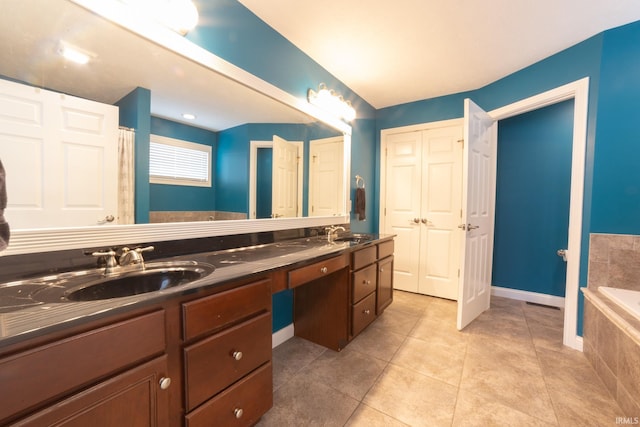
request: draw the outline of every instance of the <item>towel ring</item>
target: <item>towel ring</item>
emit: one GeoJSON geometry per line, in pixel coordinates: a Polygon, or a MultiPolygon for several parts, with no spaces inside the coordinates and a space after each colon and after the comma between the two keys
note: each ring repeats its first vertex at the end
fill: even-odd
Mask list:
{"type": "Polygon", "coordinates": [[[355,176],[356,182],[356,188],[361,188],[364,189],[365,187],[365,182],[363,178],[359,175],[357,175],[355,176]],[[359,184],[363,185],[360,187],[359,184]]]}

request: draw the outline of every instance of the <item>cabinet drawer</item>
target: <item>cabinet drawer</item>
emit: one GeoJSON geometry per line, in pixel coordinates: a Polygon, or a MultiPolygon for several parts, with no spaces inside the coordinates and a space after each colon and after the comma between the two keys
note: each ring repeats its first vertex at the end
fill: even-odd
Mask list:
{"type": "Polygon", "coordinates": [[[288,276],[289,288],[294,288],[337,271],[347,266],[347,262],[344,256],[339,256],[331,258],[310,265],[289,271],[288,276]]]}
{"type": "Polygon", "coordinates": [[[269,311],[271,306],[271,291],[269,278],[234,289],[183,304],[182,308],[183,316],[183,340],[188,340],[212,331],[216,330],[262,311],[269,311]]]}
{"type": "Polygon", "coordinates": [[[164,311],[157,311],[152,313],[103,327],[8,357],[0,361],[0,420],[36,405],[84,386],[150,357],[165,352],[165,320],[164,311]]]}
{"type": "Polygon", "coordinates": [[[353,303],[357,302],[372,292],[376,290],[376,265],[373,264],[352,274],[353,303]]]}
{"type": "Polygon", "coordinates": [[[381,243],[377,245],[378,249],[378,259],[380,259],[393,255],[394,251],[394,242],[393,240],[389,240],[381,243]]]}
{"type": "Polygon", "coordinates": [[[352,335],[357,335],[368,325],[375,319],[376,299],[376,293],[373,293],[368,296],[358,303],[352,306],[352,335]]]}
{"type": "Polygon", "coordinates": [[[352,253],[352,264],[351,268],[354,270],[357,270],[372,263],[376,261],[377,257],[376,246],[371,246],[366,248],[356,251],[352,253]]]}
{"type": "Polygon", "coordinates": [[[265,313],[255,318],[225,330],[188,347],[184,349],[185,371],[186,404],[188,412],[193,409],[230,385],[245,375],[271,359],[271,313],[265,313]]]}
{"type": "Polygon", "coordinates": [[[208,427],[214,424],[222,426],[250,426],[255,424],[263,414],[271,408],[273,403],[272,380],[272,366],[269,362],[204,404],[200,407],[186,416],[186,427],[208,427]]]}

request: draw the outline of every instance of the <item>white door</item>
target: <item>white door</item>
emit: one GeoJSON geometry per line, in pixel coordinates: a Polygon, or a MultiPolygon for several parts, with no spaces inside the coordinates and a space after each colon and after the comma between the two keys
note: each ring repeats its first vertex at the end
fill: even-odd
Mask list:
{"type": "Polygon", "coordinates": [[[385,189],[383,217],[384,221],[383,232],[387,234],[395,234],[394,253],[394,285],[396,289],[412,292],[418,292],[420,256],[421,224],[422,162],[422,131],[415,131],[388,135],[383,148],[386,162],[385,171],[385,189]]]}
{"type": "Polygon", "coordinates": [[[459,292],[457,318],[457,328],[461,330],[483,312],[488,309],[490,304],[495,196],[495,182],[497,135],[497,123],[485,112],[470,100],[465,98],[464,108],[465,114],[464,137],[463,194],[462,202],[463,210],[463,225],[466,235],[462,242],[461,279],[459,283],[459,292]]]}
{"type": "Polygon", "coordinates": [[[297,212],[298,204],[297,196],[298,192],[298,179],[297,175],[299,158],[297,145],[289,142],[280,137],[273,135],[273,142],[272,179],[272,218],[287,217],[295,217],[297,212]]]}
{"type": "Polygon", "coordinates": [[[309,168],[309,203],[308,210],[309,216],[333,216],[343,214],[344,186],[343,178],[344,174],[344,136],[310,140],[309,153],[310,157],[309,168]]]}
{"type": "Polygon", "coordinates": [[[0,79],[0,155],[7,173],[8,204],[6,214],[7,219],[14,229],[92,225],[100,225],[107,216],[117,217],[117,164],[118,111],[117,107],[36,88],[0,79]]]}
{"type": "Polygon", "coordinates": [[[462,151],[462,126],[447,126],[430,129],[390,134],[384,140],[385,166],[383,232],[396,235],[395,244],[394,286],[398,289],[452,299],[457,299],[460,240],[460,231],[457,227],[460,221],[461,207],[462,151]]]}
{"type": "Polygon", "coordinates": [[[458,296],[461,230],[457,227],[461,220],[462,166],[462,127],[456,126],[428,130],[423,132],[423,164],[421,223],[420,227],[423,236],[420,248],[420,268],[419,293],[455,300],[458,296]]]}

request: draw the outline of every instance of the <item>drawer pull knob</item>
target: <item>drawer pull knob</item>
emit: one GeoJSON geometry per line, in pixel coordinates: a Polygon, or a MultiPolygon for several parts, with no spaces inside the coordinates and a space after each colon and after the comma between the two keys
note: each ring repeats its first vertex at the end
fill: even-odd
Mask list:
{"type": "Polygon", "coordinates": [[[367,309],[362,312],[366,315],[369,315],[370,313],[370,309],[367,309]]]}
{"type": "Polygon", "coordinates": [[[240,351],[235,351],[232,353],[232,357],[237,361],[241,360],[243,356],[243,353],[240,351]]]}
{"type": "Polygon", "coordinates": [[[159,385],[162,390],[164,390],[168,389],[171,383],[171,379],[167,377],[162,377],[159,382],[159,385]]]}
{"type": "Polygon", "coordinates": [[[327,267],[323,267],[320,269],[321,273],[326,274],[328,271],[327,267]]]}
{"type": "Polygon", "coordinates": [[[237,408],[233,411],[236,418],[236,419],[240,419],[243,415],[243,410],[241,408],[237,408]]]}
{"type": "Polygon", "coordinates": [[[380,272],[384,272],[384,268],[380,268],[380,272]]]}

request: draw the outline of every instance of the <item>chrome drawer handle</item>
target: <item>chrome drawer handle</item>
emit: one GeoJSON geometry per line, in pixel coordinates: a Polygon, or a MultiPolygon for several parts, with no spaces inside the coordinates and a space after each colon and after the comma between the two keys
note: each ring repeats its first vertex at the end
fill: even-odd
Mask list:
{"type": "Polygon", "coordinates": [[[162,377],[159,382],[159,385],[162,390],[164,390],[168,389],[171,383],[171,379],[167,377],[162,377]]]}
{"type": "Polygon", "coordinates": [[[322,267],[320,270],[321,273],[326,274],[328,272],[328,268],[326,267],[322,267]]]}
{"type": "Polygon", "coordinates": [[[235,408],[234,411],[233,411],[236,418],[236,419],[240,419],[243,415],[243,410],[240,408],[235,408]]]}
{"type": "Polygon", "coordinates": [[[241,360],[243,356],[243,353],[240,351],[235,351],[232,353],[232,357],[237,361],[241,360]]]}

